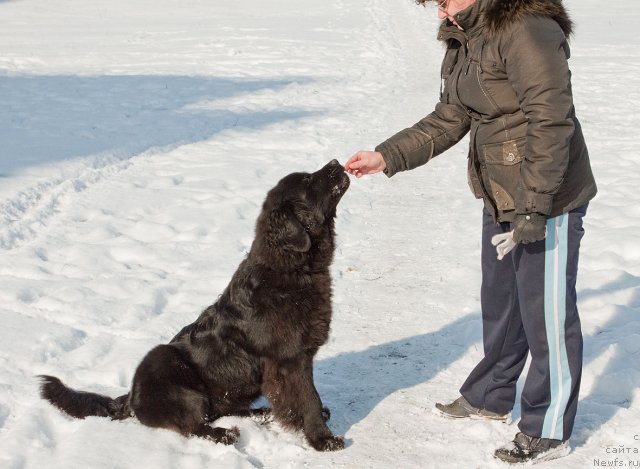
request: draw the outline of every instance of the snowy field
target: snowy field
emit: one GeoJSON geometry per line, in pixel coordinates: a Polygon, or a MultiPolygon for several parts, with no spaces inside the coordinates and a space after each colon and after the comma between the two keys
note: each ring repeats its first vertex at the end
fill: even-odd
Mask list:
{"type": "MultiPolygon", "coordinates": [[[[0,0],[0,468],[53,468],[498,468],[506,466],[492,459],[493,450],[513,437],[518,427],[514,424],[448,421],[431,412],[435,402],[456,398],[459,386],[482,354],[479,302],[479,256],[481,204],[470,196],[466,181],[466,141],[423,168],[388,179],[380,174],[354,182],[338,208],[332,335],[316,361],[316,386],[332,412],[331,429],[347,438],[347,449],[333,453],[315,453],[299,435],[246,419],[224,418],[219,424],[240,427],[240,443],[229,447],[145,427],[132,419],[120,423],[98,418],[74,421],[39,399],[35,374],[55,374],[74,387],[117,396],[127,392],[137,363],[152,346],[167,341],[218,297],[251,244],[255,219],[268,189],[289,172],[315,170],[334,157],[343,162],[356,150],[369,148],[430,112],[438,94],[442,46],[436,43],[436,10],[415,6],[411,0],[185,0],[0,0]]],[[[585,369],[571,455],[543,466],[563,468],[640,467],[640,156],[636,142],[640,96],[640,7],[637,1],[564,0],[576,24],[571,63],[577,112],[585,130],[600,191],[586,218],[578,288],[585,343],[585,369]]]]}

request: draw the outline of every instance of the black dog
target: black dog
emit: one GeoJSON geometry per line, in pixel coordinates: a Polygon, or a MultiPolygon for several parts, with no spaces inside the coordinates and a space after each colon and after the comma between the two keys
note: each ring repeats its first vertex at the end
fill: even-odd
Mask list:
{"type": "Polygon", "coordinates": [[[334,251],[334,219],[338,202],[349,186],[349,178],[338,161],[334,160],[315,173],[294,173],[285,177],[268,193],[256,225],[255,237],[249,253],[216,303],[204,310],[197,320],[180,331],[169,344],[156,346],[145,357],[136,370],[130,393],[115,399],[96,394],[71,390],[55,377],[42,376],[41,396],[73,417],[100,416],[122,419],[135,415],[144,425],[175,430],[185,436],[194,435],[227,444],[237,442],[239,429],[212,427],[208,424],[223,416],[263,414],[271,412],[277,421],[289,429],[301,429],[311,445],[320,452],[344,448],[343,438],[332,435],[325,422],[329,413],[323,407],[313,381],[313,359],[319,347],[327,341],[332,313],[330,267],[334,251]],[[251,410],[249,405],[262,395],[269,399],[272,409],[251,410]]]}

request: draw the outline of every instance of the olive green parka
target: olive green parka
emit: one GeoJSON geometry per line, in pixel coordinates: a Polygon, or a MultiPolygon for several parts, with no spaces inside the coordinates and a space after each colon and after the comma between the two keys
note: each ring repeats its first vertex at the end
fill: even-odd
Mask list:
{"type": "Polygon", "coordinates": [[[575,115],[568,64],[569,52],[568,38],[571,34],[572,24],[560,0],[477,0],[474,4],[454,16],[463,31],[446,19],[441,25],[438,37],[447,47],[441,70],[442,80],[441,95],[434,111],[415,125],[396,134],[375,149],[382,154],[386,164],[385,174],[390,177],[398,172],[415,168],[448,149],[470,132],[470,144],[468,160],[468,181],[474,196],[483,199],[487,208],[497,221],[513,221],[516,213],[538,212],[550,218],[582,206],[594,197],[597,191],[580,125],[575,115]]]}

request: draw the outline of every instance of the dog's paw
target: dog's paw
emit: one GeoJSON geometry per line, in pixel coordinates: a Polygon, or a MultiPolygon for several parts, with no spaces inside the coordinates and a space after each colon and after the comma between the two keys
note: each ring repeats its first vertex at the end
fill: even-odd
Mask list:
{"type": "Polygon", "coordinates": [[[318,451],[334,451],[344,449],[345,445],[344,439],[339,436],[334,436],[332,435],[330,436],[318,438],[313,441],[310,441],[311,445],[318,451]]]}
{"type": "Polygon", "coordinates": [[[239,439],[240,435],[240,431],[238,427],[233,427],[229,429],[220,429],[225,431],[220,436],[219,442],[226,445],[231,445],[236,443],[239,439]]]}
{"type": "Polygon", "coordinates": [[[264,407],[256,409],[250,409],[250,417],[257,422],[261,424],[265,424],[271,421],[273,416],[272,413],[272,409],[268,407],[264,407]]]}
{"type": "Polygon", "coordinates": [[[219,443],[227,445],[231,445],[235,443],[239,440],[240,432],[237,427],[227,428],[218,427],[212,428],[213,427],[204,426],[196,435],[213,441],[219,443]]]}

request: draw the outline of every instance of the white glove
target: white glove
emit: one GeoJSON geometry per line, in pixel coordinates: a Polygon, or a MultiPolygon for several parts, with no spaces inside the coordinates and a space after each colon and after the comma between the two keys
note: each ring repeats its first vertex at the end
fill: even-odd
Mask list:
{"type": "Polygon", "coordinates": [[[491,238],[491,243],[496,247],[497,257],[498,260],[502,260],[516,245],[515,241],[513,239],[513,231],[509,232],[495,235],[491,238]]]}

